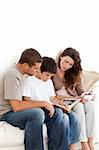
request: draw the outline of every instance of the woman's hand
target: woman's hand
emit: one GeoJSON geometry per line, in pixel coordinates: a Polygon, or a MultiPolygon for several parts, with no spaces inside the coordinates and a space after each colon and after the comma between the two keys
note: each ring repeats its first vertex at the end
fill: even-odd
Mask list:
{"type": "Polygon", "coordinates": [[[83,104],[86,103],[86,99],[83,97],[81,97],[81,101],[83,104]]]}
{"type": "Polygon", "coordinates": [[[94,95],[93,91],[89,91],[91,92],[86,92],[81,94],[81,102],[84,103],[87,101],[90,101],[95,99],[95,93],[94,95]]]}

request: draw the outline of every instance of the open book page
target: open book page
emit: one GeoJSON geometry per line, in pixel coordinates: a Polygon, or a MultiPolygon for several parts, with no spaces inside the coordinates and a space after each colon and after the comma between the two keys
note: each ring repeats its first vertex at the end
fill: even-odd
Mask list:
{"type": "Polygon", "coordinates": [[[52,104],[55,106],[62,108],[64,108],[64,106],[68,108],[69,105],[71,108],[71,109],[82,99],[78,97],[77,98],[71,97],[64,97],[66,98],[62,101],[64,102],[61,102],[58,100],[53,101],[52,104]]]}
{"type": "Polygon", "coordinates": [[[76,98],[78,99],[72,98],[74,99],[65,99],[64,102],[65,107],[66,106],[70,105],[68,106],[71,106],[71,110],[78,102],[80,102],[81,99],[79,98],[80,99],[76,98]]]}

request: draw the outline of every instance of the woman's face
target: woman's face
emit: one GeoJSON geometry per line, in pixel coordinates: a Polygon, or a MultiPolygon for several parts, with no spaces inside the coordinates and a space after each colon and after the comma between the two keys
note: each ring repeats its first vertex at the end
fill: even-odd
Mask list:
{"type": "Polygon", "coordinates": [[[60,57],[61,61],[60,59],[60,67],[62,71],[65,71],[70,69],[70,67],[71,69],[74,64],[74,61],[71,57],[67,55],[67,56],[60,57]]]}

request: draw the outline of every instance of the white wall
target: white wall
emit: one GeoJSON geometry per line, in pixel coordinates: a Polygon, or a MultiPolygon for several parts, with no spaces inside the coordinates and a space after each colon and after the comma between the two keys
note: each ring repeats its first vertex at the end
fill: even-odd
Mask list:
{"type": "Polygon", "coordinates": [[[82,65],[84,69],[89,70],[94,70],[99,72],[99,63],[98,59],[99,53],[98,47],[99,49],[98,38],[99,32],[98,28],[99,24],[98,19],[99,18],[98,13],[98,0],[1,0],[0,3],[0,72],[10,64],[14,60],[16,56],[20,56],[21,52],[26,48],[31,47],[36,48],[43,56],[46,55],[50,56],[55,57],[59,50],[66,48],[71,46],[75,48],[80,52],[82,60],[82,65]]]}

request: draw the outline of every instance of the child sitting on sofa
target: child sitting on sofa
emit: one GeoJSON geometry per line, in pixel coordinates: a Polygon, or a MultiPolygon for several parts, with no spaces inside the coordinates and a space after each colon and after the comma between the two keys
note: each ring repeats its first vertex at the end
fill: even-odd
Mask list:
{"type": "MultiPolygon", "coordinates": [[[[56,69],[57,67],[55,61],[51,58],[47,57],[43,57],[43,61],[41,65],[40,71],[36,74],[34,75],[36,76],[31,76],[26,79],[24,83],[23,98],[24,100],[28,101],[34,100],[49,101],[47,102],[51,103],[51,99],[56,98],[57,98],[55,92],[53,84],[51,79],[50,78],[56,73],[56,69]]],[[[67,144],[68,142],[66,149],[67,150],[69,144],[70,146],[70,148],[68,149],[73,150],[75,147],[75,143],[79,142],[78,141],[78,118],[75,112],[71,111],[73,112],[71,112],[67,114],[63,114],[64,121],[67,127],[66,136],[67,144]],[[72,132],[72,133],[70,132],[71,130],[72,132]],[[69,122],[70,120],[70,124],[69,122]]],[[[48,128],[48,123],[49,115],[50,115],[48,111],[46,109],[42,108],[45,114],[45,122],[48,128]]],[[[60,109],[56,107],[55,107],[55,109],[60,109]]],[[[48,134],[50,134],[49,130],[48,130],[48,134]]],[[[62,108],[65,110],[65,107],[62,108]]]]}

